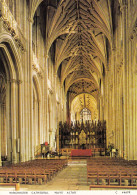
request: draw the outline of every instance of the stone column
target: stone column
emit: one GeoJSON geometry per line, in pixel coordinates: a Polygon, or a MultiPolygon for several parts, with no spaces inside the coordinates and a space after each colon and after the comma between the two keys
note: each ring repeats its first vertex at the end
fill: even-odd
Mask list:
{"type": "Polygon", "coordinates": [[[137,160],[135,159],[137,158],[135,153],[136,151],[136,123],[135,125],[136,119],[136,107],[135,109],[136,105],[136,101],[135,90],[135,81],[136,83],[135,76],[135,67],[136,65],[134,63],[134,50],[135,52],[134,43],[132,39],[131,41],[131,52],[132,50],[131,55],[132,59],[131,60],[131,67],[133,67],[132,64],[134,64],[134,68],[132,70],[132,74],[131,74],[133,82],[132,85],[133,83],[132,87],[132,91],[133,103],[133,127],[132,125],[133,129],[133,149],[134,147],[133,156],[133,160],[137,160]]]}
{"type": "Polygon", "coordinates": [[[130,40],[129,43],[129,63],[128,78],[129,88],[128,93],[129,91],[128,106],[128,115],[129,131],[129,154],[128,156],[129,160],[133,160],[134,158],[134,145],[133,130],[134,132],[133,125],[133,82],[132,67],[133,66],[131,61],[132,57],[132,45],[130,40]]]}
{"type": "MultiPolygon", "coordinates": [[[[115,73],[116,71],[115,76],[115,84],[114,85],[115,91],[114,95],[115,93],[115,97],[113,97],[115,101],[115,109],[114,107],[115,113],[115,124],[114,129],[115,127],[114,131],[115,129],[115,135],[117,136],[118,124],[118,119],[119,121],[118,116],[119,118],[118,109],[118,73],[116,67],[115,69],[115,73]]],[[[115,147],[119,147],[117,145],[117,137],[116,138],[115,147]]]]}
{"type": "Polygon", "coordinates": [[[117,124],[117,135],[116,139],[117,145],[116,143],[116,148],[119,149],[120,152],[120,145],[122,137],[120,135],[121,130],[120,126],[121,122],[121,118],[120,107],[121,107],[120,102],[120,74],[117,70],[117,93],[116,91],[117,95],[117,103],[116,101],[117,109],[117,120],[115,121],[117,124]]]}
{"type": "Polygon", "coordinates": [[[0,167],[2,164],[1,159],[1,155],[4,156],[6,156],[6,151],[7,143],[6,138],[7,140],[6,134],[5,130],[6,132],[5,124],[5,113],[6,115],[5,110],[5,104],[0,102],[0,167]]]}
{"type": "Polygon", "coordinates": [[[124,158],[127,159],[128,159],[129,155],[129,133],[128,116],[128,53],[127,36],[128,29],[127,26],[127,5],[125,4],[126,5],[122,5],[121,9],[122,13],[123,32],[123,67],[124,65],[123,70],[123,96],[124,112],[124,158]]]}
{"type": "Polygon", "coordinates": [[[44,74],[44,106],[45,112],[44,117],[45,121],[44,125],[45,137],[45,142],[46,140],[49,144],[49,139],[48,124],[48,57],[49,59],[48,53],[49,51],[47,50],[48,42],[49,41],[48,38],[48,28],[49,22],[48,24],[49,20],[48,16],[49,12],[49,8],[47,5],[46,22],[46,37],[45,35],[46,40],[46,44],[45,59],[44,74]]]}
{"type": "Polygon", "coordinates": [[[135,60],[137,55],[136,50],[137,52],[136,45],[137,41],[135,35],[134,37],[134,33],[130,38],[129,43],[129,64],[130,72],[129,70],[130,76],[129,80],[130,88],[129,86],[130,95],[129,93],[130,105],[130,137],[130,143],[133,143],[131,144],[130,145],[130,159],[135,160],[137,159],[136,150],[136,110],[137,112],[136,107],[136,81],[137,83],[136,76],[136,60],[135,60]]]}
{"type": "Polygon", "coordinates": [[[119,133],[120,129],[120,125],[119,127],[120,121],[120,101],[119,103],[120,98],[120,94],[119,89],[120,91],[120,85],[119,80],[120,82],[120,75],[118,71],[117,74],[117,100],[116,104],[117,108],[117,121],[116,119],[117,126],[117,130],[116,128],[117,132],[116,142],[117,141],[116,147],[119,148],[120,140],[121,138],[119,133]]]}
{"type": "Polygon", "coordinates": [[[24,144],[25,136],[25,132],[24,134],[22,119],[23,121],[23,92],[22,94],[23,90],[22,85],[23,87],[22,81],[18,81],[18,95],[19,93],[18,99],[19,97],[18,104],[19,106],[18,111],[19,115],[18,117],[19,123],[18,127],[19,125],[19,138],[20,142],[19,140],[20,147],[19,145],[20,151],[19,151],[20,153],[20,161],[23,162],[25,161],[25,148],[24,146],[25,142],[24,144]]]}
{"type": "Polygon", "coordinates": [[[137,130],[136,132],[137,126],[137,119],[136,121],[137,115],[137,66],[136,68],[137,61],[137,57],[136,59],[137,54],[137,50],[136,46],[137,40],[137,31],[136,33],[136,37],[133,39],[135,39],[134,44],[134,51],[135,51],[134,55],[134,59],[135,73],[134,71],[135,77],[134,75],[135,81],[135,145],[136,143],[135,148],[136,148],[135,153],[135,160],[137,160],[137,130]]]}
{"type": "Polygon", "coordinates": [[[118,143],[117,147],[119,150],[119,154],[121,154],[121,146],[123,135],[122,136],[121,132],[123,128],[121,127],[122,119],[121,113],[122,115],[121,110],[121,102],[122,104],[121,99],[121,76],[120,71],[117,76],[117,88],[118,94],[117,101],[118,113],[118,117],[116,121],[116,124],[118,120],[118,127],[117,125],[118,130],[117,128],[118,132],[118,135],[117,140],[118,138],[118,143]]]}
{"type": "Polygon", "coordinates": [[[36,151],[36,101],[35,97],[36,99],[35,95],[36,95],[35,93],[33,100],[33,120],[34,128],[33,129],[34,135],[33,139],[34,137],[34,151],[36,151]]]}
{"type": "MultiPolygon", "coordinates": [[[[61,88],[61,121],[64,122],[63,88],[61,88]]],[[[71,119],[71,116],[70,116],[71,119]]],[[[70,104],[69,104],[70,105],[70,104]]],[[[70,106],[69,106],[70,107],[70,106]]]]}
{"type": "Polygon", "coordinates": [[[114,134],[114,144],[115,146],[114,145],[115,149],[117,146],[116,142],[117,138],[116,140],[117,132],[117,122],[118,122],[116,118],[117,118],[117,103],[118,99],[116,98],[118,98],[117,89],[117,75],[116,62],[115,64],[116,60],[116,50],[114,46],[113,45],[112,54],[112,64],[113,80],[113,90],[112,88],[113,92],[113,95],[112,100],[113,98],[112,102],[113,101],[112,105],[113,109],[113,114],[112,112],[113,116],[113,120],[112,118],[113,122],[112,129],[113,129],[115,133],[114,134]]]}
{"type": "Polygon", "coordinates": [[[38,104],[38,144],[42,144],[42,140],[41,142],[42,139],[42,135],[43,137],[41,130],[41,102],[39,99],[38,104]]]}
{"type": "Polygon", "coordinates": [[[52,146],[53,142],[52,138],[53,124],[54,117],[53,113],[52,100],[52,94],[50,94],[49,99],[50,102],[49,107],[49,111],[48,109],[49,115],[49,129],[50,133],[49,131],[50,141],[50,149],[52,146]]]}
{"type": "Polygon", "coordinates": [[[57,129],[56,138],[57,144],[56,142],[57,152],[59,152],[59,148],[60,150],[59,145],[59,126],[60,118],[59,114],[60,116],[59,103],[57,103],[57,111],[59,120],[57,122],[57,129]]]}
{"type": "Polygon", "coordinates": [[[1,140],[1,156],[5,155],[4,154],[4,147],[5,147],[4,143],[5,145],[4,140],[4,130],[3,126],[4,122],[4,114],[3,103],[1,103],[0,106],[0,111],[1,109],[0,116],[1,120],[0,124],[0,128],[1,140]]]}
{"type": "Polygon", "coordinates": [[[6,106],[4,102],[3,104],[2,102],[1,107],[2,112],[0,116],[1,116],[1,121],[2,119],[1,123],[2,127],[1,125],[1,134],[2,148],[2,156],[6,156],[7,152],[7,135],[6,131],[7,133],[6,128],[5,124],[6,126],[6,120],[5,122],[6,116],[5,117],[6,113],[6,106]]]}
{"type": "MultiPolygon", "coordinates": [[[[107,95],[108,92],[107,87],[108,89],[108,85],[106,84],[105,86],[104,93],[105,102],[104,105],[104,118],[106,121],[106,148],[108,145],[108,141],[109,143],[108,138],[108,93],[107,95]]],[[[107,82],[108,77],[108,73],[107,72],[108,72],[107,70],[106,70],[105,74],[106,72],[105,76],[105,83],[108,83],[107,82]]],[[[99,119],[99,114],[98,117],[99,119]]]]}
{"type": "MultiPolygon", "coordinates": [[[[29,80],[28,76],[28,72],[29,66],[28,68],[29,62],[29,56],[28,52],[24,52],[21,57],[22,61],[22,64],[24,68],[23,75],[23,83],[21,85],[22,90],[21,88],[22,98],[22,136],[24,136],[23,144],[21,140],[21,147],[23,147],[24,153],[24,157],[20,157],[22,162],[28,161],[29,159],[29,126],[29,107],[28,92],[29,94],[28,86],[29,80]]],[[[28,33],[29,31],[28,20],[26,20],[27,16],[26,15],[26,9],[24,9],[24,15],[25,19],[24,24],[24,35],[29,41],[28,33]]],[[[29,48],[29,42],[27,42],[27,46],[26,46],[29,52],[28,46],[29,48]]],[[[25,0],[24,3],[25,4],[26,4],[25,0]]]]}
{"type": "Polygon", "coordinates": [[[17,111],[16,104],[17,100],[16,97],[16,93],[17,81],[15,80],[11,80],[11,108],[10,106],[11,112],[11,130],[12,134],[11,132],[12,136],[12,162],[13,164],[17,163],[17,155],[16,140],[17,142],[16,137],[17,139],[16,135],[17,133],[16,118],[16,109],[17,111]]]}
{"type": "MultiPolygon", "coordinates": [[[[58,124],[56,113],[57,115],[57,106],[56,93],[57,93],[56,90],[56,82],[57,76],[58,75],[54,74],[54,87],[53,85],[54,89],[53,97],[53,101],[54,105],[53,103],[54,118],[54,124],[53,128],[54,134],[55,136],[57,133],[57,122],[58,124]]],[[[58,144],[57,143],[54,143],[54,146],[58,144]]],[[[56,140],[54,136],[55,142],[57,141],[56,140]]]]}
{"type": "Polygon", "coordinates": [[[36,149],[37,148],[39,140],[39,135],[38,122],[38,98],[37,100],[38,96],[36,99],[36,105],[35,118],[35,127],[36,139],[36,143],[33,144],[36,145],[36,149]]]}
{"type": "Polygon", "coordinates": [[[46,135],[46,124],[45,119],[46,121],[45,115],[46,117],[45,108],[46,108],[45,103],[45,76],[43,72],[44,78],[43,76],[42,87],[42,102],[41,107],[42,105],[41,109],[42,107],[42,120],[41,118],[42,122],[42,143],[46,142],[45,141],[46,135]]]}
{"type": "Polygon", "coordinates": [[[0,166],[2,166],[1,155],[1,144],[2,146],[1,142],[2,138],[1,140],[2,127],[2,103],[0,101],[0,166]]]}
{"type": "MultiPolygon", "coordinates": [[[[28,67],[28,65],[26,62],[25,66],[24,75],[24,103],[23,101],[24,105],[23,109],[24,111],[23,123],[24,129],[24,138],[25,136],[24,143],[25,157],[25,161],[28,161],[29,159],[29,110],[28,112],[29,108],[28,92],[28,69],[27,71],[28,67]]],[[[27,58],[26,59],[27,61],[27,58]]]]}
{"type": "Polygon", "coordinates": [[[44,71],[44,87],[45,85],[44,90],[44,101],[45,115],[44,119],[45,117],[45,123],[44,128],[45,126],[44,131],[46,132],[45,135],[45,142],[46,140],[49,144],[49,139],[48,124],[48,55],[46,55],[46,59],[45,62],[46,60],[44,71]]]}
{"type": "Polygon", "coordinates": [[[64,123],[66,120],[66,99],[64,91],[64,88],[62,88],[63,96],[63,108],[64,114],[63,112],[64,118],[64,123]]]}
{"type": "Polygon", "coordinates": [[[34,141],[33,136],[34,138],[33,127],[33,88],[32,73],[32,27],[33,21],[30,17],[29,20],[29,86],[28,90],[29,89],[30,105],[30,158],[31,160],[34,159],[34,141]]]}
{"type": "Polygon", "coordinates": [[[11,122],[10,115],[11,100],[10,86],[10,82],[8,80],[6,87],[6,121],[7,135],[7,158],[10,163],[11,161],[11,151],[12,153],[11,144],[11,131],[10,120],[11,122]]]}
{"type": "MultiPolygon", "coordinates": [[[[66,105],[67,99],[65,92],[64,90],[64,93],[64,113],[65,117],[64,115],[65,121],[67,121],[67,109],[66,105]]],[[[63,87],[63,91],[64,89],[63,87]]]]}

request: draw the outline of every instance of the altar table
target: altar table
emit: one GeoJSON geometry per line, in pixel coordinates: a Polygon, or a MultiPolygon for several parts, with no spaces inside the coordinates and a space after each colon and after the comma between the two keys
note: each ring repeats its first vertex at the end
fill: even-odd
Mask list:
{"type": "Polygon", "coordinates": [[[91,149],[72,149],[71,152],[71,156],[92,156],[92,152],[91,149]]]}

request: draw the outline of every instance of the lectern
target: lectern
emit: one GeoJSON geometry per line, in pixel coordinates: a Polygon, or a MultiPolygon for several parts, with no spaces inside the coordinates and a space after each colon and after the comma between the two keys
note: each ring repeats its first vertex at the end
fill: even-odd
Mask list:
{"type": "Polygon", "coordinates": [[[47,155],[49,152],[49,145],[46,141],[44,144],[41,144],[41,152],[43,157],[47,157],[47,155]]]}

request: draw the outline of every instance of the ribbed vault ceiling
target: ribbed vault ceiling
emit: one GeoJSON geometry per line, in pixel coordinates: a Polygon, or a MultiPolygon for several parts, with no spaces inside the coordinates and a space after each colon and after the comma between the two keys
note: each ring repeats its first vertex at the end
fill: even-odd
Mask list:
{"type": "Polygon", "coordinates": [[[46,47],[48,52],[54,41],[56,44],[55,69],[56,73],[60,72],[60,76],[61,84],[64,84],[66,93],[69,93],[72,101],[78,94],[87,93],[94,96],[97,100],[98,96],[100,93],[100,88],[99,84],[102,76],[103,71],[103,65],[106,69],[108,57],[106,46],[107,44],[111,48],[112,31],[111,20],[110,8],[109,1],[105,0],[61,0],[58,4],[57,8],[53,13],[49,15],[49,21],[47,37],[47,43],[46,47]]]}

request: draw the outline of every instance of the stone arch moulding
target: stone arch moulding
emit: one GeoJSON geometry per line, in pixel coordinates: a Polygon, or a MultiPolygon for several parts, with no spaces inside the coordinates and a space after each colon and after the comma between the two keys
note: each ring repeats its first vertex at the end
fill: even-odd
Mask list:
{"type": "Polygon", "coordinates": [[[8,154],[7,152],[8,161],[12,161],[10,162],[15,163],[19,162],[19,158],[21,161],[22,153],[22,148],[23,141],[21,140],[23,127],[22,128],[23,111],[22,113],[23,108],[22,89],[23,74],[22,72],[21,61],[18,53],[18,49],[15,44],[13,38],[7,33],[0,33],[0,45],[1,55],[5,69],[6,73],[7,80],[6,99],[6,117],[7,133],[7,137],[8,141],[7,148],[8,154]],[[19,155],[16,154],[19,153],[19,155]]]}
{"type": "Polygon", "coordinates": [[[1,48],[5,51],[7,58],[8,62],[9,60],[9,65],[12,66],[8,68],[11,70],[14,70],[14,72],[16,75],[16,78],[15,77],[15,75],[14,76],[13,72],[9,72],[11,73],[10,77],[11,75],[11,79],[12,79],[17,79],[17,80],[22,82],[23,80],[23,74],[22,70],[20,57],[19,57],[17,49],[13,40],[11,36],[9,35],[11,34],[5,33],[0,33],[0,48],[1,48]],[[9,52],[9,50],[6,44],[8,44],[12,52],[14,57],[15,63],[13,63],[13,59],[9,52]]]}
{"type": "Polygon", "coordinates": [[[30,19],[33,20],[34,15],[37,9],[42,2],[44,0],[33,0],[31,1],[30,2],[30,6],[29,4],[30,7],[30,11],[31,9],[30,14],[30,19]]]}

